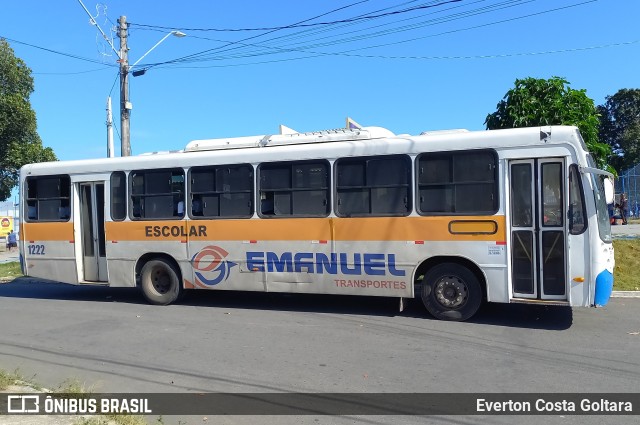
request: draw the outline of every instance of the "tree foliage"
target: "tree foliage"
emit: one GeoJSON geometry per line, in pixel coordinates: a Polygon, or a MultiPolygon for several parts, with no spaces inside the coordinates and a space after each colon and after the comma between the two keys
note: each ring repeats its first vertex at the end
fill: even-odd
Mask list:
{"type": "Polygon", "coordinates": [[[569,87],[569,81],[556,76],[549,79],[538,79],[529,77],[524,79],[516,79],[514,88],[510,89],[498,104],[495,112],[487,115],[485,123],[487,129],[499,129],[525,127],[553,125],[572,125],[578,127],[587,146],[599,167],[609,169],[608,162],[611,150],[608,144],[598,142],[598,132],[599,122],[596,108],[593,100],[586,95],[586,90],[576,90],[569,87]]]}
{"type": "Polygon", "coordinates": [[[605,104],[597,106],[600,117],[600,127],[599,136],[601,141],[608,144],[613,150],[614,154],[611,162],[619,171],[623,171],[634,166],[640,162],[640,89],[622,89],[612,96],[607,96],[605,104]]]}
{"type": "Polygon", "coordinates": [[[18,183],[18,175],[20,167],[25,164],[35,162],[52,161],[57,159],[51,148],[44,148],[36,129],[36,116],[31,106],[29,98],[34,89],[34,85],[31,71],[21,59],[17,58],[6,40],[0,39],[0,200],[6,200],[10,195],[11,191],[18,183]]]}

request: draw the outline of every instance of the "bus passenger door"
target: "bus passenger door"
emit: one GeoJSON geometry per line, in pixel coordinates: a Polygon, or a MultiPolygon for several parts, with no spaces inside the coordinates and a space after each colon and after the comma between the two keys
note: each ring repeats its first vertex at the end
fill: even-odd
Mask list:
{"type": "Polygon", "coordinates": [[[564,205],[565,189],[564,162],[560,159],[530,159],[510,161],[510,187],[511,209],[510,219],[511,237],[511,257],[512,289],[513,297],[546,300],[567,300],[566,275],[566,217],[564,205]]]}
{"type": "Polygon", "coordinates": [[[103,183],[79,183],[80,207],[80,222],[82,251],[83,259],[84,281],[103,282],[107,281],[107,271],[105,237],[104,212],[105,204],[103,183]]]}

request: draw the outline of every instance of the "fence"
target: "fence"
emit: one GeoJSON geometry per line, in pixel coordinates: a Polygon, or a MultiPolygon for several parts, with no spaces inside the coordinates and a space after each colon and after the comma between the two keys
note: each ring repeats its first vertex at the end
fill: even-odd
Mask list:
{"type": "MultiPolygon", "coordinates": [[[[629,214],[634,217],[640,217],[640,164],[637,164],[636,166],[622,172],[615,181],[615,186],[616,194],[626,193],[628,197],[629,214]]],[[[619,198],[616,195],[616,200],[619,198]]]]}

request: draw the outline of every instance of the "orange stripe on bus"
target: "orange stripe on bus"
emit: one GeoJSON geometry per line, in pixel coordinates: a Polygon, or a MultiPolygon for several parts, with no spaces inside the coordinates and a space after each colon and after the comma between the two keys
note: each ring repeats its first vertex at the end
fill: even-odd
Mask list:
{"type": "MultiPolygon", "coordinates": [[[[504,216],[493,216],[489,219],[485,217],[382,217],[358,218],[325,218],[218,220],[201,220],[134,222],[106,222],[107,240],[118,241],[170,240],[211,241],[278,241],[286,240],[297,241],[328,241],[333,240],[360,241],[405,241],[409,240],[428,241],[496,241],[496,239],[506,239],[504,216]],[[470,233],[454,234],[449,230],[450,222],[462,220],[477,221],[490,221],[495,233],[487,234],[474,234],[470,233]]],[[[486,230],[485,224],[481,224],[482,229],[486,230]]]]}
{"type": "MultiPolygon", "coordinates": [[[[121,241],[150,241],[154,240],[173,241],[247,241],[254,243],[258,241],[322,241],[340,240],[351,241],[416,241],[419,245],[420,241],[506,241],[505,216],[486,217],[379,217],[357,218],[305,218],[277,219],[150,221],[145,222],[131,221],[105,223],[106,239],[114,243],[121,241]],[[459,233],[451,233],[451,226],[455,231],[461,221],[476,222],[479,226],[473,230],[487,230],[490,225],[496,230],[491,234],[459,233]]],[[[62,223],[25,223],[21,226],[25,240],[43,241],[74,241],[72,221],[62,223]]],[[[466,230],[470,230],[465,223],[466,230]]]]}
{"type": "Polygon", "coordinates": [[[73,242],[74,240],[73,222],[39,222],[37,223],[23,223],[21,226],[21,239],[32,241],[64,241],[73,242]]]}

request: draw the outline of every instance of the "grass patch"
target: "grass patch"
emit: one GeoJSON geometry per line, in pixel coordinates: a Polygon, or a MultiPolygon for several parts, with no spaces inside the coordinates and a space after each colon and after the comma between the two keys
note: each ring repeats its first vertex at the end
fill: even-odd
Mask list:
{"type": "Polygon", "coordinates": [[[20,376],[15,372],[11,373],[5,372],[7,371],[0,370],[0,391],[5,390],[10,386],[15,384],[17,381],[21,380],[20,376]]]}
{"type": "Polygon", "coordinates": [[[0,370],[0,391],[4,391],[11,386],[15,385],[20,386],[27,386],[39,391],[43,389],[36,384],[35,384],[32,379],[26,379],[20,374],[18,370],[11,372],[7,372],[3,370],[0,370]]]}
{"type": "Polygon", "coordinates": [[[18,277],[22,276],[21,268],[19,262],[12,262],[0,264],[0,278],[9,278],[9,279],[18,277]]]}
{"type": "MultiPolygon", "coordinates": [[[[117,415],[112,415],[106,414],[88,417],[80,417],[74,421],[74,425],[149,425],[144,416],[127,414],[117,415]]],[[[75,398],[83,398],[92,394],[93,390],[77,380],[66,380],[54,390],[50,392],[55,398],[55,394],[61,395],[65,394],[75,398]]],[[[32,388],[39,392],[47,391],[31,380],[26,380],[17,372],[10,373],[0,369],[0,391],[6,391],[10,386],[15,385],[27,386],[32,388]]],[[[163,423],[160,416],[155,423],[159,424],[163,423]]]]}
{"type": "Polygon", "coordinates": [[[144,418],[140,416],[126,415],[103,415],[99,417],[84,418],[80,418],[74,422],[74,425],[149,425],[144,418]]]}
{"type": "Polygon", "coordinates": [[[54,390],[52,392],[55,394],[69,394],[75,396],[89,395],[89,394],[93,393],[93,389],[84,385],[77,380],[67,379],[54,390]]]}
{"type": "Polygon", "coordinates": [[[635,291],[640,290],[640,278],[637,271],[640,270],[640,239],[632,240],[614,240],[613,242],[615,253],[615,261],[616,265],[614,271],[614,290],[627,291],[635,291]]]}

